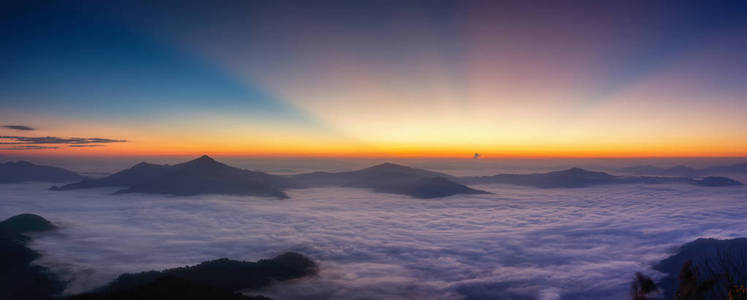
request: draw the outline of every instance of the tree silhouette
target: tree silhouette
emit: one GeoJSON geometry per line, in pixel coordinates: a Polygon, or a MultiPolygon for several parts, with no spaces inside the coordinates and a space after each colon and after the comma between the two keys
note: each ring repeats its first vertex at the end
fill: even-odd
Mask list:
{"type": "Polygon", "coordinates": [[[658,292],[658,289],[654,281],[649,277],[639,272],[636,272],[635,277],[631,286],[631,295],[633,300],[644,300],[648,299],[647,295],[658,292]]]}
{"type": "Polygon", "coordinates": [[[698,276],[699,274],[698,268],[693,264],[692,260],[688,260],[683,265],[678,278],[678,287],[674,297],[675,300],[700,300],[705,299],[706,294],[713,289],[717,281],[717,276],[712,276],[709,278],[699,282],[698,276]]]}

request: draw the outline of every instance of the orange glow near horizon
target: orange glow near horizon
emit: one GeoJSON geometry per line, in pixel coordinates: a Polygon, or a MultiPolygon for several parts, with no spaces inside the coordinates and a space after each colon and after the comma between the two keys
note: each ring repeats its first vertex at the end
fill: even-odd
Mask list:
{"type": "Polygon", "coordinates": [[[197,14],[194,22],[182,22],[190,18],[102,10],[102,18],[64,13],[59,25],[28,32],[21,30],[45,20],[48,16],[30,14],[8,29],[18,31],[5,78],[11,80],[0,94],[0,156],[89,156],[200,155],[206,153],[237,156],[282,157],[467,157],[479,152],[483,158],[536,157],[747,157],[747,84],[747,62],[743,51],[747,42],[744,26],[723,27],[720,16],[706,23],[693,12],[680,15],[668,8],[638,10],[635,5],[592,5],[590,13],[561,6],[466,2],[458,5],[459,10],[439,8],[429,12],[404,3],[353,4],[349,9],[367,22],[312,5],[297,11],[269,4],[262,8],[228,9],[216,15],[197,14]],[[20,142],[14,137],[101,138],[128,142],[85,143],[97,146],[73,148],[64,143],[20,142]],[[70,44],[59,44],[59,36],[81,36],[70,44]],[[8,124],[26,125],[36,130],[8,129],[8,124]]]}

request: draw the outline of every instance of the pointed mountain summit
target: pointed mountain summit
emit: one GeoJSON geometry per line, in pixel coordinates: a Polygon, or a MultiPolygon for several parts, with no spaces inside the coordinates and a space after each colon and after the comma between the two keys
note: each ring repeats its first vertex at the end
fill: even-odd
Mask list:
{"type": "Polygon", "coordinates": [[[180,195],[184,196],[204,194],[221,194],[267,196],[281,198],[288,198],[283,189],[290,187],[290,182],[286,178],[278,176],[236,168],[219,162],[206,155],[187,162],[174,165],[159,165],[147,163],[140,163],[130,168],[101,179],[84,180],[80,182],[59,187],[53,187],[52,190],[66,190],[113,186],[126,187],[114,194],[131,193],[147,193],[180,195]]]}
{"type": "Polygon", "coordinates": [[[200,157],[190,161],[179,164],[177,165],[186,166],[215,166],[219,165],[226,166],[226,165],[219,162],[207,155],[202,155],[200,157]]]}

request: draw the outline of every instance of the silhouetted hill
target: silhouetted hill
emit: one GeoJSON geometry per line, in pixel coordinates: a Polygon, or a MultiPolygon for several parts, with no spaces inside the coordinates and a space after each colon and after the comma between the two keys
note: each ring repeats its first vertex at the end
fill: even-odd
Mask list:
{"type": "Polygon", "coordinates": [[[130,168],[101,179],[90,179],[60,187],[53,187],[52,190],[66,190],[115,186],[128,187],[114,193],[116,194],[129,193],[147,193],[181,195],[216,194],[249,195],[288,198],[282,190],[291,186],[290,181],[283,177],[231,167],[206,156],[194,160],[176,165],[158,165],[146,163],[140,163],[130,168]]]}
{"type": "Polygon", "coordinates": [[[51,223],[37,215],[25,214],[10,218],[0,223],[0,299],[19,299],[29,300],[46,299],[50,295],[60,293],[65,285],[62,281],[52,274],[45,268],[30,263],[41,255],[26,246],[30,239],[21,233],[28,232],[43,231],[50,230],[51,223]]]}
{"type": "Polygon", "coordinates": [[[599,184],[609,184],[615,182],[616,177],[602,172],[594,172],[576,168],[571,169],[538,174],[500,174],[492,176],[487,176],[465,177],[459,179],[460,182],[472,184],[487,183],[496,183],[522,185],[546,188],[561,187],[581,187],[599,184]]]}
{"type": "Polygon", "coordinates": [[[627,184],[644,183],[648,184],[681,183],[705,186],[732,186],[743,185],[739,182],[725,177],[709,177],[701,179],[695,179],[683,177],[664,177],[642,176],[616,176],[601,172],[590,171],[578,168],[564,170],[545,173],[525,174],[501,174],[490,176],[484,176],[462,177],[457,179],[457,181],[466,184],[483,184],[490,183],[509,184],[538,187],[543,188],[573,188],[604,184],[627,184]]]}
{"type": "Polygon", "coordinates": [[[740,182],[729,178],[723,177],[710,176],[697,180],[692,180],[691,184],[703,186],[719,187],[720,186],[739,186],[744,185],[740,182]]]}
{"type": "MultiPolygon", "coordinates": [[[[747,238],[741,238],[726,240],[700,238],[692,242],[683,245],[671,256],[654,265],[654,269],[668,275],[661,279],[659,285],[664,293],[664,299],[672,299],[678,287],[678,278],[686,262],[690,261],[699,271],[698,277],[700,282],[709,279],[716,279],[720,281],[724,279],[723,275],[727,273],[743,281],[747,278],[747,271],[744,267],[747,262],[747,238]]],[[[721,299],[713,293],[724,293],[723,282],[718,282],[704,299],[721,299]]]]}
{"type": "Polygon", "coordinates": [[[179,278],[166,276],[149,283],[117,291],[98,293],[91,293],[69,297],[64,299],[73,300],[160,300],[164,299],[183,300],[267,300],[271,299],[263,296],[246,296],[233,292],[214,288],[210,286],[179,278]]]}
{"type": "Polygon", "coordinates": [[[75,296],[70,299],[224,299],[267,299],[264,297],[246,297],[235,293],[239,291],[249,289],[259,289],[270,285],[275,282],[315,275],[317,271],[317,264],[299,253],[288,252],[273,258],[250,262],[230,260],[225,258],[201,263],[197,265],[158,271],[153,271],[122,275],[98,292],[75,296]]]}
{"type": "Polygon", "coordinates": [[[70,182],[83,179],[83,176],[71,171],[62,168],[36,165],[26,161],[18,161],[16,162],[8,162],[0,164],[0,183],[10,183],[31,182],[35,181],[44,182],[70,182]]]}
{"type": "Polygon", "coordinates": [[[618,171],[629,174],[651,175],[678,176],[691,177],[718,174],[747,174],[747,163],[736,164],[719,166],[714,166],[701,169],[697,169],[681,165],[669,168],[661,168],[648,165],[620,168],[618,171]]]}
{"type": "Polygon", "coordinates": [[[703,172],[709,174],[721,174],[736,173],[747,174],[747,162],[743,163],[721,166],[715,166],[703,169],[703,172]]]}
{"type": "Polygon", "coordinates": [[[367,188],[376,192],[401,194],[419,198],[432,198],[449,196],[459,194],[483,194],[488,192],[473,189],[453,181],[454,177],[446,174],[389,163],[385,163],[357,171],[341,172],[316,172],[289,176],[298,186],[303,187],[335,186],[367,188]]]}
{"type": "Polygon", "coordinates": [[[17,215],[0,222],[0,228],[4,228],[18,233],[37,232],[49,231],[58,228],[42,217],[34,214],[30,214],[25,214],[17,215]]]}

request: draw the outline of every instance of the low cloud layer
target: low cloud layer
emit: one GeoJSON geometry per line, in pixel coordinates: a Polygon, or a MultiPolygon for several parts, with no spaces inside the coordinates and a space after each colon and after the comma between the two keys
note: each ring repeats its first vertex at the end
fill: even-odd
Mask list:
{"type": "Polygon", "coordinates": [[[220,257],[245,260],[265,258],[287,251],[296,251],[308,255],[321,264],[321,274],[315,278],[281,285],[259,292],[275,299],[328,299],[375,298],[398,299],[619,299],[626,298],[634,272],[641,271],[657,278],[663,275],[649,269],[651,264],[667,256],[672,248],[699,237],[729,238],[747,235],[747,208],[744,204],[747,188],[706,188],[683,185],[640,185],[610,186],[576,189],[541,189],[494,185],[476,187],[496,193],[492,195],[459,196],[426,200],[393,195],[371,193],[360,189],[329,188],[290,190],[291,199],[278,200],[250,197],[217,196],[179,197],[143,195],[110,195],[114,189],[50,192],[45,184],[0,185],[0,219],[23,212],[37,213],[61,226],[60,232],[36,236],[31,246],[45,255],[37,261],[73,281],[68,292],[80,292],[105,283],[121,273],[182,266],[220,257]]]}
{"type": "Polygon", "coordinates": [[[31,127],[23,125],[3,125],[2,127],[6,129],[18,130],[27,131],[31,131],[36,130],[32,127],[31,127]]]}

